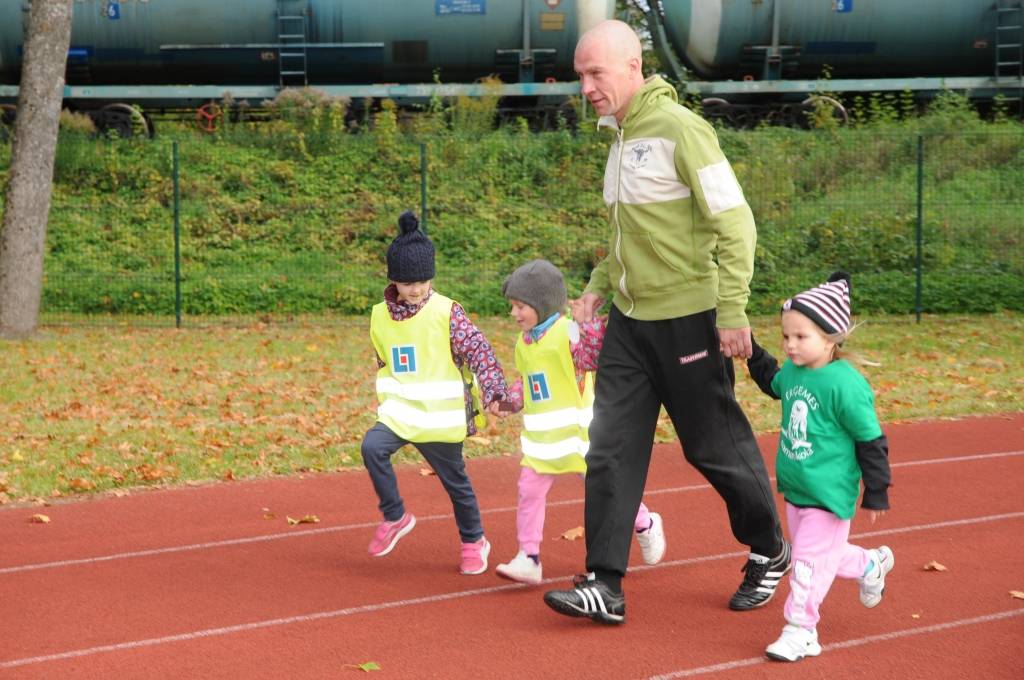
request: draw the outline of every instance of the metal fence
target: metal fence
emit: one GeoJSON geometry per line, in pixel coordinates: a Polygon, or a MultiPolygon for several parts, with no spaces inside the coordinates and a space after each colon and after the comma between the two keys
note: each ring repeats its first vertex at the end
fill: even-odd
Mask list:
{"type": "MultiPolygon", "coordinates": [[[[437,287],[481,314],[503,313],[500,284],[511,268],[531,257],[544,256],[564,268],[571,294],[580,293],[594,263],[607,252],[608,231],[599,185],[606,139],[567,152],[559,173],[545,172],[514,156],[469,165],[449,159],[448,139],[402,139],[381,161],[402,166],[383,180],[372,171],[325,170],[323,197],[308,189],[288,195],[295,167],[281,160],[260,168],[240,167],[208,186],[202,169],[208,141],[151,141],[127,147],[102,142],[58,156],[58,181],[75,182],[75,170],[99,162],[109,175],[109,186],[83,198],[54,200],[48,232],[42,318],[45,324],[140,324],[189,326],[267,321],[341,322],[376,303],[385,284],[384,252],[401,209],[417,207],[439,252],[437,287]],[[499,172],[520,189],[509,193],[467,190],[487,172],[499,172]],[[143,177],[134,176],[128,153],[160,156],[143,177]],[[567,193],[564,186],[582,174],[589,178],[583,190],[567,193]],[[135,200],[110,203],[131,182],[135,200]],[[586,168],[573,169],[574,153],[587,158],[586,168]]],[[[1024,129],[993,132],[888,133],[866,130],[815,133],[789,130],[747,132],[721,131],[721,140],[758,221],[758,247],[751,301],[752,312],[775,310],[786,295],[817,283],[834,268],[846,268],[853,276],[856,309],[908,313],[1024,309],[1024,226],[1024,129]]]]}

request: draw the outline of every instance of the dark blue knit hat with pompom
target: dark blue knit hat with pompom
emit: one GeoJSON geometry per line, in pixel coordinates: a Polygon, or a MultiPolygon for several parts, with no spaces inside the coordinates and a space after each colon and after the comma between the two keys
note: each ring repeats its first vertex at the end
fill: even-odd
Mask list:
{"type": "Polygon", "coordinates": [[[413,212],[407,211],[400,216],[398,221],[400,233],[389,246],[386,255],[389,280],[402,283],[409,283],[432,280],[435,276],[435,249],[430,239],[419,229],[419,221],[413,212]]]}

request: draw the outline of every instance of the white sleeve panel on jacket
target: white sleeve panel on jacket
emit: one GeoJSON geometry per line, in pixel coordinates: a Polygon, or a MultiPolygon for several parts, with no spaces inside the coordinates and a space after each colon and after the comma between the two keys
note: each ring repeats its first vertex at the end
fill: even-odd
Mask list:
{"type": "Polygon", "coordinates": [[[712,216],[745,204],[745,198],[728,161],[724,160],[697,170],[698,178],[709,210],[712,216]]]}

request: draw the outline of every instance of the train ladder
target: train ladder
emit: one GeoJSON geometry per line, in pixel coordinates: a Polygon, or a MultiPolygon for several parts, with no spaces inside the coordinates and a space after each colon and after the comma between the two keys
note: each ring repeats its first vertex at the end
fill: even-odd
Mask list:
{"type": "Polygon", "coordinates": [[[277,15],[279,82],[280,88],[291,87],[305,87],[308,83],[307,71],[308,11],[306,0],[278,0],[277,15]]]}
{"type": "Polygon", "coordinates": [[[1008,113],[1015,113],[1017,117],[1024,116],[1024,7],[1021,0],[997,0],[996,5],[997,20],[996,24],[995,57],[995,70],[996,92],[1006,104],[1008,113]]]}

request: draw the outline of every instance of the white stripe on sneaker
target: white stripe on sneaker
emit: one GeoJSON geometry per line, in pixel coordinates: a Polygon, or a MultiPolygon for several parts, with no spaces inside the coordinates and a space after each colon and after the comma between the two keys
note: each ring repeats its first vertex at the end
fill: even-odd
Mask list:
{"type": "Polygon", "coordinates": [[[595,586],[589,586],[585,587],[577,587],[576,592],[580,598],[582,612],[586,614],[594,614],[599,612],[608,615],[609,613],[600,591],[595,586]]]}
{"type": "Polygon", "coordinates": [[[596,588],[590,588],[597,602],[598,607],[602,613],[607,614],[607,609],[600,593],[596,588]]]}
{"type": "Polygon", "coordinates": [[[582,588],[577,590],[580,594],[583,604],[583,611],[586,613],[590,613],[596,610],[592,588],[582,588]]]}

